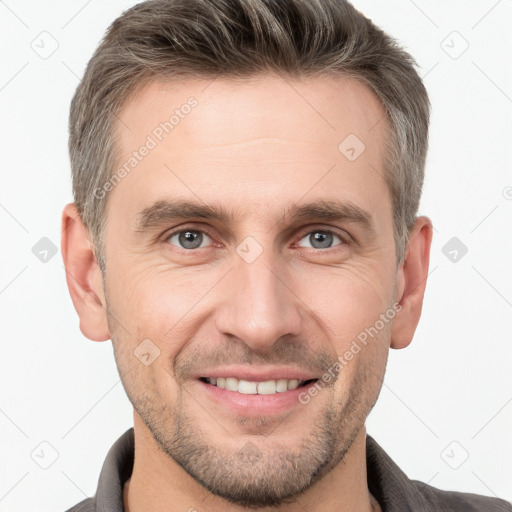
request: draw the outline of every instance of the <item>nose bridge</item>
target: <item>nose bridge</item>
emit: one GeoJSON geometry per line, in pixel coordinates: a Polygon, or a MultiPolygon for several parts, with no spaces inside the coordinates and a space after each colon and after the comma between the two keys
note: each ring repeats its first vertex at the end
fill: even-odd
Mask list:
{"type": "Polygon", "coordinates": [[[235,336],[255,350],[263,350],[272,346],[275,341],[286,335],[296,335],[300,332],[302,319],[298,307],[299,302],[288,288],[283,270],[283,263],[275,253],[270,242],[265,248],[258,243],[259,250],[254,240],[246,240],[238,246],[229,282],[225,285],[227,289],[226,298],[217,311],[217,327],[223,334],[235,336]]]}

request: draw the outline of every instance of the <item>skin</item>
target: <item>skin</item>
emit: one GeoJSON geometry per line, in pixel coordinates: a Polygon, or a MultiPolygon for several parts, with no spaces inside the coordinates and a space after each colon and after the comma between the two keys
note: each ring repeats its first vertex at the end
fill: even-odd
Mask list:
{"type": "Polygon", "coordinates": [[[418,217],[407,244],[405,261],[396,265],[391,196],[383,177],[386,144],[384,110],[367,85],[333,76],[291,80],[269,75],[241,82],[222,79],[170,83],[157,82],[143,88],[122,109],[116,131],[121,166],[162,121],[194,95],[199,104],[109,193],[106,214],[108,221],[105,237],[106,274],[105,283],[95,258],[89,233],[71,203],[63,211],[62,249],[70,292],[85,337],[97,341],[112,339],[116,361],[125,390],[134,407],[135,461],[133,473],[124,490],[124,506],[129,512],[171,510],[224,511],[255,510],[361,511],[380,510],[366,484],[365,421],[380,392],[389,349],[408,346],[419,321],[428,271],[432,226],[428,217],[418,217]],[[241,414],[212,399],[196,377],[207,369],[234,364],[258,370],[275,366],[307,370],[319,378],[349,349],[353,340],[394,305],[400,305],[393,318],[305,405],[298,402],[280,413],[241,414]],[[195,218],[167,221],[137,232],[137,214],[157,201],[178,199],[223,206],[234,214],[230,221],[195,218]],[[282,213],[290,206],[321,201],[350,202],[368,213],[375,231],[352,219],[330,220],[314,218],[293,222],[282,213]],[[365,143],[365,151],[351,162],[337,148],[349,133],[365,143]],[[146,338],[161,352],[151,364],[144,365],[133,353],[146,338]],[[200,249],[182,248],[176,231],[197,230],[204,234],[200,249]],[[263,252],[249,264],[236,250],[251,235],[263,252]],[[330,230],[333,234],[321,247],[312,237],[330,230]]]}

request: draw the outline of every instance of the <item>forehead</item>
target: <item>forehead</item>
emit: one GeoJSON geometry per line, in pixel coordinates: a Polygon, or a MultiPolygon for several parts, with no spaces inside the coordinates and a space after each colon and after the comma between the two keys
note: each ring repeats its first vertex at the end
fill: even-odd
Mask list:
{"type": "Polygon", "coordinates": [[[155,82],[143,88],[127,102],[119,114],[115,130],[117,149],[117,169],[124,168],[123,178],[110,194],[109,203],[133,220],[136,212],[158,199],[165,199],[174,195],[193,197],[202,201],[233,201],[233,196],[239,197],[241,205],[251,205],[265,211],[276,201],[295,202],[302,196],[329,193],[350,198],[356,188],[366,191],[366,201],[371,210],[378,201],[388,200],[383,174],[387,124],[383,107],[369,87],[355,80],[336,76],[295,79],[272,76],[263,76],[244,80],[220,78],[212,80],[201,79],[178,82],[155,82]]]}
{"type": "Polygon", "coordinates": [[[116,125],[116,135],[122,139],[122,146],[135,147],[140,141],[140,131],[157,139],[170,133],[163,128],[163,135],[158,128],[170,121],[174,139],[183,134],[196,147],[212,147],[216,145],[244,143],[252,139],[285,138],[289,135],[297,142],[335,147],[347,133],[355,133],[372,149],[378,150],[386,123],[384,110],[376,96],[369,87],[358,81],[340,76],[329,76],[295,79],[271,75],[237,79],[220,78],[169,82],[154,82],[144,87],[128,100],[118,116],[119,121],[116,125]]]}

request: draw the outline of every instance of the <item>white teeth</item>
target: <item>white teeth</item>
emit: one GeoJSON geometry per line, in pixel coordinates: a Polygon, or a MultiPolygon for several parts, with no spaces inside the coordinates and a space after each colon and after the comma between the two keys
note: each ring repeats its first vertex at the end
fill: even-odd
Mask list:
{"type": "Polygon", "coordinates": [[[277,392],[284,392],[288,390],[288,381],[285,379],[281,379],[277,380],[276,388],[277,392]]]}
{"type": "Polygon", "coordinates": [[[276,381],[274,380],[269,380],[271,381],[266,381],[258,383],[257,388],[258,394],[262,395],[265,394],[272,394],[276,393],[277,389],[276,388],[276,381]]]}
{"type": "Polygon", "coordinates": [[[294,390],[305,382],[297,379],[282,379],[259,382],[254,382],[230,377],[226,378],[219,377],[217,378],[207,378],[206,381],[220,388],[238,392],[244,394],[258,394],[263,395],[274,394],[277,392],[284,392],[288,390],[294,390]]]}
{"type": "Polygon", "coordinates": [[[299,381],[296,379],[292,379],[288,381],[288,390],[292,390],[297,388],[299,385],[299,381]]]}
{"type": "Polygon", "coordinates": [[[238,385],[238,380],[235,378],[226,378],[225,381],[225,389],[232,391],[238,391],[239,383],[238,385]]]}
{"type": "Polygon", "coordinates": [[[237,389],[239,393],[248,394],[257,394],[257,387],[258,383],[247,381],[242,380],[238,381],[238,389],[237,389]]]}

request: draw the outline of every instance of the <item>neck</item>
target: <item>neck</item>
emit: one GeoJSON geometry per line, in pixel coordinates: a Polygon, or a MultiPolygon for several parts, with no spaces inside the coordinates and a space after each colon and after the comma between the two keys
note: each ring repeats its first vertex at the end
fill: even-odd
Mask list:
{"type": "MultiPolygon", "coordinates": [[[[149,431],[138,415],[134,412],[134,426],[135,454],[133,471],[131,477],[124,485],[124,507],[126,512],[143,512],[149,510],[153,512],[167,512],[171,509],[198,512],[204,508],[203,501],[210,512],[242,512],[248,509],[229,503],[220,497],[213,495],[179,466],[176,462],[159,448],[149,431]]],[[[363,426],[343,460],[295,501],[277,508],[253,509],[253,512],[263,512],[269,510],[283,512],[297,511],[297,504],[309,512],[377,512],[381,510],[378,504],[368,490],[366,468],[366,430],[363,426]]]]}

